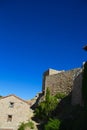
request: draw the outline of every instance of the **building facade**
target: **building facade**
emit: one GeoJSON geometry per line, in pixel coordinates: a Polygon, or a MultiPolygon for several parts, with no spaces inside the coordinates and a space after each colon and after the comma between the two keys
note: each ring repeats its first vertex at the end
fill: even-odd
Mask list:
{"type": "Polygon", "coordinates": [[[30,118],[31,114],[31,110],[29,104],[25,101],[14,95],[8,95],[10,96],[2,97],[0,100],[0,130],[17,130],[20,124],[20,123],[25,122],[27,122],[30,118]]]}

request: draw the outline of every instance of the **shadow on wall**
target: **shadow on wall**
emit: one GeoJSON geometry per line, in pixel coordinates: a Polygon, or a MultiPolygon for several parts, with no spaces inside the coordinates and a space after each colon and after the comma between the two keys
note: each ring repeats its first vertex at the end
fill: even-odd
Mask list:
{"type": "Polygon", "coordinates": [[[78,104],[83,105],[82,98],[82,77],[83,73],[81,72],[75,79],[73,84],[72,95],[72,105],[77,105],[78,104]]]}
{"type": "Polygon", "coordinates": [[[43,99],[44,93],[38,93],[37,97],[34,104],[31,106],[31,109],[35,110],[35,109],[38,105],[39,102],[43,99]]]}
{"type": "Polygon", "coordinates": [[[57,117],[59,119],[65,119],[70,113],[72,107],[71,102],[71,93],[62,99],[61,100],[58,104],[57,108],[56,109],[52,114],[53,114],[53,117],[57,117]]]}
{"type": "MultiPolygon", "coordinates": [[[[81,122],[81,118],[83,122],[83,116],[84,112],[83,107],[82,107],[79,105],[72,106],[71,102],[72,92],[71,93],[62,99],[61,100],[58,104],[56,108],[52,113],[50,118],[55,119],[56,119],[60,120],[61,124],[60,125],[59,130],[82,130],[84,129],[73,129],[73,127],[76,128],[76,125],[78,125],[77,121],[79,121],[79,117],[81,122]]],[[[33,117],[32,120],[35,120],[33,121],[37,122],[37,126],[38,130],[45,130],[44,127],[47,123],[47,121],[45,122],[42,121],[37,119],[37,117],[33,117]]],[[[34,107],[35,109],[35,106],[34,107]]]]}

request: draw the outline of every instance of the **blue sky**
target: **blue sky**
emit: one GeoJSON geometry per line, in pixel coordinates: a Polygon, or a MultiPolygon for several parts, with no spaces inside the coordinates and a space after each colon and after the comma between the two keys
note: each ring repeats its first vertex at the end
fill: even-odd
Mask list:
{"type": "Polygon", "coordinates": [[[49,68],[60,70],[67,70],[79,67],[82,65],[82,62],[87,60],[87,53],[82,48],[87,42],[87,1],[85,0],[48,0],[0,0],[0,94],[4,96],[13,93],[22,98],[26,99],[30,99],[34,97],[37,93],[41,91],[42,81],[42,76],[43,72],[49,68]]]}

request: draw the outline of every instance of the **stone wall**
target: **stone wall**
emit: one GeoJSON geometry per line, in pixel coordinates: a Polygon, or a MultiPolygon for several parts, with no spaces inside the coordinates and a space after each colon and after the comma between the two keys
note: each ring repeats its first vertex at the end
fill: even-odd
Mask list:
{"type": "Polygon", "coordinates": [[[50,75],[49,72],[49,70],[44,73],[43,78],[43,85],[42,90],[45,94],[46,92],[47,86],[49,88],[52,95],[54,95],[59,92],[62,92],[67,94],[71,92],[73,84],[73,80],[75,75],[80,69],[78,67],[77,69],[73,69],[68,71],[58,71],[58,73],[50,75]]]}
{"type": "Polygon", "coordinates": [[[78,104],[83,105],[82,96],[82,71],[81,74],[80,72],[74,80],[72,91],[72,105],[77,105],[78,104]]]}
{"type": "Polygon", "coordinates": [[[45,85],[46,77],[52,75],[57,74],[63,72],[61,71],[60,71],[52,69],[49,69],[43,73],[43,77],[42,88],[42,92],[45,88],[45,85]]]}

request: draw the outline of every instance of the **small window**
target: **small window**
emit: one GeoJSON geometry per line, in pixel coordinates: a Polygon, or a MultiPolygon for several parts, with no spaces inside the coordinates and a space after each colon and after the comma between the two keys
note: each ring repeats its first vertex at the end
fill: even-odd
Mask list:
{"type": "Polygon", "coordinates": [[[9,107],[12,108],[14,107],[14,102],[10,102],[9,107]]]}
{"type": "Polygon", "coordinates": [[[12,115],[8,115],[7,121],[10,122],[12,121],[12,115]]]}

